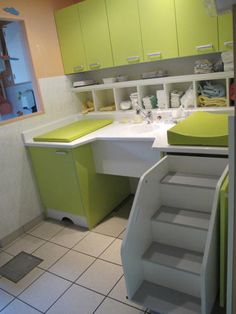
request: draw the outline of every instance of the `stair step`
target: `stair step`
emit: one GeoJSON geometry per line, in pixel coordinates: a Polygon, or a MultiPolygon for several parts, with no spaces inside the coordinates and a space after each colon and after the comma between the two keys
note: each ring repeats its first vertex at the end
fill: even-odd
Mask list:
{"type": "Polygon", "coordinates": [[[189,250],[172,246],[167,245],[156,242],[152,242],[152,243],[143,256],[142,259],[148,262],[161,265],[183,271],[188,272],[195,274],[200,275],[203,256],[203,254],[189,250]]]}
{"type": "Polygon", "coordinates": [[[150,309],[159,313],[172,314],[201,314],[201,302],[200,298],[197,298],[184,293],[179,292],[174,290],[157,285],[147,281],[143,281],[139,288],[136,292],[131,301],[149,308],[150,309]]]}
{"type": "Polygon", "coordinates": [[[206,230],[208,230],[210,217],[210,214],[204,212],[200,212],[186,209],[183,209],[165,206],[161,206],[159,210],[156,212],[152,218],[152,221],[157,222],[162,222],[172,224],[182,225],[183,226],[196,228],[206,230]]]}
{"type": "Polygon", "coordinates": [[[162,184],[169,184],[180,185],[198,187],[206,188],[211,189],[215,189],[219,178],[218,176],[212,176],[208,175],[196,174],[177,172],[169,172],[161,181],[162,184]]]}

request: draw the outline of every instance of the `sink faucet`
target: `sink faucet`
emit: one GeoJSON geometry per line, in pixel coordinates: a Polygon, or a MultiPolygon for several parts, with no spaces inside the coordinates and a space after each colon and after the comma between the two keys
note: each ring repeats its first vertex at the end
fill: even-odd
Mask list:
{"type": "Polygon", "coordinates": [[[142,107],[137,107],[139,108],[136,108],[136,113],[142,115],[142,116],[147,123],[148,124],[152,123],[153,121],[153,115],[151,110],[147,110],[147,111],[141,108],[142,107]]]}

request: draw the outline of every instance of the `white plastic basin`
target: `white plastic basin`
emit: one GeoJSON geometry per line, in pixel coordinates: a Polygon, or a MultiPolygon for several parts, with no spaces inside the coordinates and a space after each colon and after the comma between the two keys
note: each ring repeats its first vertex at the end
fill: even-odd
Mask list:
{"type": "Polygon", "coordinates": [[[146,133],[153,132],[157,131],[160,127],[159,125],[155,124],[140,124],[138,125],[132,125],[129,127],[130,131],[131,131],[137,134],[142,133],[146,133]]]}

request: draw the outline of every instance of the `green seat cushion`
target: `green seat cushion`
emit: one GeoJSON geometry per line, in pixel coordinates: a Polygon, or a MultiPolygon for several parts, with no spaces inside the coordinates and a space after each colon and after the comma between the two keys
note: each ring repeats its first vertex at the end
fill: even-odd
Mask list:
{"type": "Polygon", "coordinates": [[[83,121],[78,121],[68,125],[58,128],[54,130],[35,137],[34,136],[34,141],[53,142],[70,142],[81,137],[86,135],[94,131],[112,123],[114,121],[110,120],[81,120],[83,121]]]}
{"type": "Polygon", "coordinates": [[[228,146],[228,114],[219,114],[204,112],[195,112],[188,117],[184,120],[180,122],[175,126],[168,130],[167,133],[168,143],[171,145],[190,145],[213,146],[228,146]]]}

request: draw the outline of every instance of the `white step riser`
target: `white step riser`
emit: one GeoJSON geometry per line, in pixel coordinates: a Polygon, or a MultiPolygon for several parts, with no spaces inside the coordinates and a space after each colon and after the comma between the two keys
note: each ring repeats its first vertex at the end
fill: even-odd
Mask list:
{"type": "Polygon", "coordinates": [[[152,227],[153,241],[169,245],[183,248],[203,253],[204,251],[207,234],[207,231],[199,229],[186,227],[184,226],[166,223],[162,222],[152,221],[152,227]]]}
{"type": "Polygon", "coordinates": [[[215,190],[211,189],[207,189],[194,187],[183,186],[177,185],[165,184],[161,184],[160,189],[161,187],[162,203],[163,205],[173,207],[193,210],[207,212],[211,212],[212,206],[215,190]]]}
{"type": "Polygon", "coordinates": [[[181,292],[200,298],[200,276],[192,273],[186,272],[172,268],[167,267],[163,265],[156,264],[143,260],[144,274],[144,280],[175,290],[181,292]]]}

